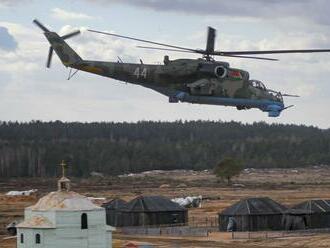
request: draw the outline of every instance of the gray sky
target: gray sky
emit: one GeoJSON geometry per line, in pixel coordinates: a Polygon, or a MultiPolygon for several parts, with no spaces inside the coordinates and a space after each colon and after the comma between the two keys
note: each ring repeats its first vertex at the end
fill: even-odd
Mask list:
{"type": "MultiPolygon", "coordinates": [[[[1,99],[0,112],[1,120],[24,121],[34,120],[93,121],[183,120],[214,120],[251,122],[258,121],[312,125],[326,128],[330,128],[330,85],[328,80],[330,69],[330,54],[290,55],[276,55],[280,62],[266,62],[238,59],[217,58],[230,62],[231,66],[249,71],[251,77],[265,82],[268,87],[282,92],[302,95],[299,99],[286,99],[287,105],[294,104],[295,107],[283,112],[280,118],[272,119],[258,110],[238,111],[234,108],[214,106],[183,104],[169,104],[167,98],[147,89],[81,72],[70,81],[66,80],[68,72],[54,55],[53,65],[50,70],[45,68],[48,45],[41,32],[32,23],[33,18],[38,18],[52,29],[63,34],[75,28],[91,28],[110,31],[127,35],[195,48],[205,48],[206,26],[212,26],[218,29],[216,48],[224,50],[330,48],[330,2],[323,0],[267,0],[234,0],[230,1],[212,0],[173,0],[169,1],[157,0],[100,0],[44,1],[26,0],[6,1],[0,0],[0,95],[1,99]]],[[[166,52],[140,50],[135,47],[138,43],[83,32],[81,36],[69,40],[70,45],[84,58],[89,59],[114,61],[119,55],[125,62],[138,62],[141,57],[145,63],[160,63],[166,52]]],[[[196,58],[199,56],[174,53],[168,53],[171,59],[183,57],[196,58]]]]}

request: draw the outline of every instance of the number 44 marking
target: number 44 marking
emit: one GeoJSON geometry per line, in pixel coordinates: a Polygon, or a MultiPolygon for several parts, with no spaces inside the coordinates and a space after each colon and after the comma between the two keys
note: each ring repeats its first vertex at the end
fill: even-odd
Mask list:
{"type": "Polygon", "coordinates": [[[147,78],[147,68],[139,69],[141,68],[137,67],[134,72],[133,75],[134,75],[139,79],[141,77],[145,79],[147,78]]]}

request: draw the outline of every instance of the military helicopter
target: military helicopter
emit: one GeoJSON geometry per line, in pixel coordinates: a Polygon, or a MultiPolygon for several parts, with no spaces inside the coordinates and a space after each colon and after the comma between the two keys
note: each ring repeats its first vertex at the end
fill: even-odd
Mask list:
{"type": "Polygon", "coordinates": [[[282,111],[294,105],[286,106],[284,104],[283,97],[299,97],[295,95],[283,94],[280,92],[269,89],[259,80],[251,80],[247,71],[230,67],[229,63],[220,61],[215,61],[213,56],[216,56],[276,61],[278,59],[252,56],[250,55],[271,54],[296,53],[311,53],[330,52],[330,49],[288,50],[244,51],[215,51],[215,46],[216,30],[210,26],[208,29],[206,49],[194,49],[130,37],[111,33],[88,29],[88,31],[100,34],[152,44],[162,47],[155,47],[139,46],[140,48],[179,52],[193,53],[202,55],[202,58],[194,59],[182,59],[170,60],[168,56],[164,56],[164,65],[152,64],[144,64],[141,59],[140,64],[127,63],[123,63],[120,59],[116,62],[92,61],[82,59],[64,40],[80,34],[79,30],[75,31],[63,36],[59,36],[56,32],[52,32],[37,20],[32,21],[42,30],[50,45],[46,67],[50,67],[54,49],[64,66],[71,68],[68,79],[72,78],[79,70],[100,75],[133,84],[139,85],[156,91],[168,97],[170,103],[186,102],[188,103],[233,106],[240,110],[255,108],[268,113],[268,117],[278,117],[282,111]],[[76,69],[76,71],[72,73],[72,69],[76,69]]]}

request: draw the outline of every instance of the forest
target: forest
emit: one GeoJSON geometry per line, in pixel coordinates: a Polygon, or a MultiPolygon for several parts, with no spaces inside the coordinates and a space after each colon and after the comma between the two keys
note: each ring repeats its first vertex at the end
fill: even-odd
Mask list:
{"type": "Polygon", "coordinates": [[[330,165],[330,129],[320,129],[315,127],[299,125],[269,124],[261,122],[250,124],[235,122],[207,121],[189,121],[161,122],[143,121],[135,123],[117,123],[109,122],[91,123],[65,122],[57,121],[49,122],[33,121],[28,123],[10,122],[0,122],[0,177],[54,177],[60,174],[59,162],[63,159],[68,163],[70,176],[88,177],[92,171],[111,176],[127,173],[155,170],[189,169],[198,170],[211,169],[220,161],[227,157],[236,158],[243,162],[244,167],[254,168],[285,167],[299,167],[325,164],[330,165]]]}

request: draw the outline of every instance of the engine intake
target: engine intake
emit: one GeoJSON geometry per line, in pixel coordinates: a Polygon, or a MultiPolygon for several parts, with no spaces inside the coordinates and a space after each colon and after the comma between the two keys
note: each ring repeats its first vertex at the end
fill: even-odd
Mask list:
{"type": "Polygon", "coordinates": [[[221,78],[222,78],[226,77],[227,73],[227,69],[225,67],[221,66],[217,66],[216,68],[215,66],[214,72],[216,76],[216,77],[221,78]]]}

